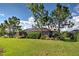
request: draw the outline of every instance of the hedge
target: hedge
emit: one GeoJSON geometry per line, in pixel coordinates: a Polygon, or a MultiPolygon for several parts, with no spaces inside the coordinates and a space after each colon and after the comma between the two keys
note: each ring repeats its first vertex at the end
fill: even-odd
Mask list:
{"type": "Polygon", "coordinates": [[[41,33],[39,32],[31,32],[27,33],[27,38],[36,39],[40,39],[41,35],[41,33]]]}

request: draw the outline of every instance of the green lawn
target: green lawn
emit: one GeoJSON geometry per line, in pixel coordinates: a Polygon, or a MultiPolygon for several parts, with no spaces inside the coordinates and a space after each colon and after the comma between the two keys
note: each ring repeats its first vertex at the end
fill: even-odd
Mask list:
{"type": "Polygon", "coordinates": [[[75,55],[79,56],[79,42],[66,42],[62,41],[48,40],[42,40],[28,39],[16,39],[12,38],[14,39],[10,38],[0,38],[0,48],[3,48],[4,50],[3,55],[6,56],[36,56],[41,55],[39,56],[43,55],[56,56],[54,55],[59,56],[60,55],[61,56],[65,55],[67,56],[71,55],[70,56],[74,55],[75,57],[75,55]]]}

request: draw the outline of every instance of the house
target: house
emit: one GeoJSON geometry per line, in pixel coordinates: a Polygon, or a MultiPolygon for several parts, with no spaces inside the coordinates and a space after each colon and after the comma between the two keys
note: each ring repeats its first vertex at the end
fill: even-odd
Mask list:
{"type": "Polygon", "coordinates": [[[39,32],[43,34],[41,35],[45,35],[50,36],[50,35],[52,32],[50,29],[44,28],[39,29],[41,28],[30,28],[25,30],[27,33],[32,32],[39,32]]]}
{"type": "Polygon", "coordinates": [[[79,30],[77,29],[70,32],[73,33],[79,32],[79,30]]]}

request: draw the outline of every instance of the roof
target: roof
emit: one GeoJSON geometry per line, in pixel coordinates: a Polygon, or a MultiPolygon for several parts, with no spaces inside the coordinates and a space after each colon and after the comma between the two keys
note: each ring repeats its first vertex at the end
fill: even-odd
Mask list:
{"type": "Polygon", "coordinates": [[[79,30],[72,30],[74,31],[70,31],[74,33],[75,32],[79,32],[79,30]]]}
{"type": "Polygon", "coordinates": [[[40,28],[42,29],[38,28],[31,28],[24,30],[30,32],[30,31],[33,32],[41,32],[41,30],[46,32],[47,31],[52,31],[46,28],[40,28]]]}

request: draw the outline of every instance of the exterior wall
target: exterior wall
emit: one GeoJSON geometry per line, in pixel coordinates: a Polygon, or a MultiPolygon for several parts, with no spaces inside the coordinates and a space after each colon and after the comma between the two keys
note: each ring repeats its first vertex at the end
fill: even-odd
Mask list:
{"type": "Polygon", "coordinates": [[[37,29],[33,28],[35,29],[28,29],[24,30],[28,33],[27,34],[31,32],[40,32],[44,35],[45,35],[49,36],[51,32],[51,30],[43,28],[44,29],[39,30],[41,29],[37,29]],[[42,32],[40,31],[42,30],[42,32]]]}
{"type": "Polygon", "coordinates": [[[49,31],[43,31],[42,34],[45,35],[49,35],[49,31]]]}

